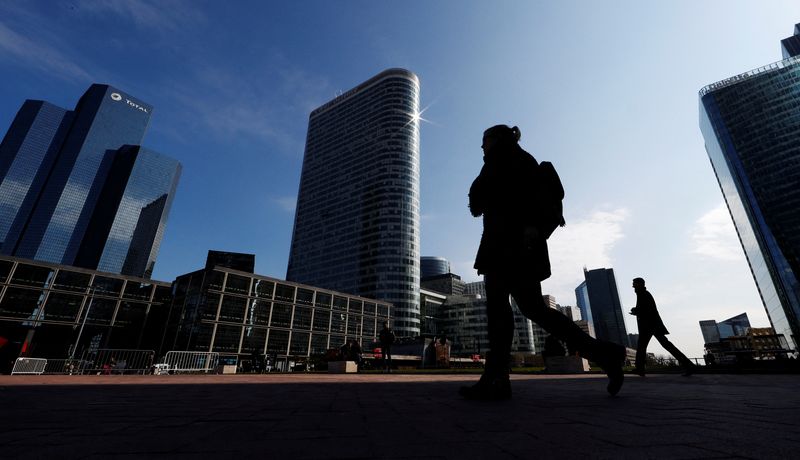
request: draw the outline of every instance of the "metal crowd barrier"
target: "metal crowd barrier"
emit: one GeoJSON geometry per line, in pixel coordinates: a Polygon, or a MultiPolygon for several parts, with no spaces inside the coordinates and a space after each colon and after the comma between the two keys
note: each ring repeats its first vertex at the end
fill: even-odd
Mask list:
{"type": "Polygon", "coordinates": [[[79,361],[74,359],[73,360],[67,359],[49,359],[48,357],[46,365],[43,373],[49,375],[70,374],[74,374],[78,373],[79,367],[79,361]]]}
{"type": "Polygon", "coordinates": [[[215,352],[196,352],[174,351],[168,351],[164,358],[163,364],[166,365],[169,372],[202,372],[207,373],[216,371],[219,361],[219,353],[215,352]]]}
{"type": "Polygon", "coordinates": [[[41,358],[26,358],[22,357],[16,359],[11,375],[28,374],[41,375],[45,370],[48,360],[41,358]]]}
{"type": "Polygon", "coordinates": [[[75,373],[87,374],[108,375],[135,374],[147,374],[151,372],[155,354],[153,350],[115,349],[99,349],[97,350],[84,352],[80,361],[73,365],[79,370],[75,373]]]}

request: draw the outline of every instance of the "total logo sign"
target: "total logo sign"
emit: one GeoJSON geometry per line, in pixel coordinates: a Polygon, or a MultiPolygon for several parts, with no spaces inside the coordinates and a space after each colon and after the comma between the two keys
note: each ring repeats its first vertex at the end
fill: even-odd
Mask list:
{"type": "Polygon", "coordinates": [[[128,105],[133,108],[140,110],[145,113],[148,113],[148,109],[127,98],[123,97],[120,93],[113,92],[110,96],[111,99],[117,102],[124,101],[128,105]]]}

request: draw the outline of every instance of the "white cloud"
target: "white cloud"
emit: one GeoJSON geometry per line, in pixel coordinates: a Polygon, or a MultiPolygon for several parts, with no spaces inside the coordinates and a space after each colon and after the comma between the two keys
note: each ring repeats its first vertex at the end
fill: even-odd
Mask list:
{"type": "Polygon", "coordinates": [[[79,11],[102,15],[114,14],[131,21],[141,28],[152,29],[167,33],[173,32],[183,28],[192,28],[204,21],[204,17],[196,7],[190,3],[179,0],[166,1],[162,0],[156,3],[143,0],[93,0],[80,2],[78,6],[79,11]]]}
{"type": "Polygon", "coordinates": [[[555,296],[558,302],[567,305],[575,305],[574,289],[583,281],[583,268],[609,268],[613,266],[611,253],[616,244],[624,238],[623,225],[629,216],[629,211],[623,207],[607,211],[595,211],[585,219],[569,223],[563,228],[558,228],[548,242],[553,276],[543,284],[544,292],[555,296]]]}
{"type": "Polygon", "coordinates": [[[716,207],[699,218],[694,224],[690,233],[693,244],[692,253],[703,257],[725,261],[738,261],[743,260],[743,253],[733,224],[727,208],[723,201],[716,207]]]}
{"type": "Polygon", "coordinates": [[[329,87],[326,79],[306,77],[304,72],[287,63],[290,69],[277,71],[261,68],[253,68],[239,72],[207,66],[200,66],[194,72],[194,88],[190,91],[182,84],[169,89],[169,95],[187,110],[181,110],[181,116],[187,114],[205,130],[210,130],[222,138],[228,139],[246,136],[277,145],[282,152],[290,152],[295,155],[302,155],[305,141],[296,128],[306,121],[310,110],[324,101],[324,95],[329,87]],[[263,81],[277,81],[277,86],[263,84],[263,81]]]}
{"type": "Polygon", "coordinates": [[[69,80],[93,80],[88,72],[78,65],[56,48],[44,43],[38,43],[16,32],[0,22],[0,55],[5,54],[17,59],[20,63],[46,73],[50,73],[69,80]]]}

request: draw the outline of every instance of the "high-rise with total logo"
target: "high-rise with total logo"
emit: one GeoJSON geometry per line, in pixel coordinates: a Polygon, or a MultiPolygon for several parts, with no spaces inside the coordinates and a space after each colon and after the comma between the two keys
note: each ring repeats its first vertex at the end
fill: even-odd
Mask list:
{"type": "Polygon", "coordinates": [[[139,147],[153,111],[151,106],[111,86],[94,84],[84,94],[74,110],[69,111],[45,102],[28,100],[22,106],[0,145],[0,253],[13,256],[136,276],[150,277],[181,169],[179,162],[139,147]]]}
{"type": "Polygon", "coordinates": [[[777,334],[782,334],[791,348],[797,350],[800,337],[800,198],[800,75],[800,24],[797,24],[794,36],[783,40],[783,60],[709,85],[700,90],[700,126],[707,152],[770,321],[777,334]]]}
{"type": "Polygon", "coordinates": [[[416,75],[404,69],[388,69],[314,110],[310,115],[287,276],[288,280],[390,302],[394,305],[393,329],[399,336],[417,336],[420,332],[419,289],[420,270],[419,237],[419,81],[416,75]]]}
{"type": "Polygon", "coordinates": [[[575,289],[576,299],[583,318],[590,321],[590,329],[595,333],[597,338],[629,347],[628,337],[617,286],[613,269],[600,268],[590,270],[584,269],[585,281],[575,289]]]}

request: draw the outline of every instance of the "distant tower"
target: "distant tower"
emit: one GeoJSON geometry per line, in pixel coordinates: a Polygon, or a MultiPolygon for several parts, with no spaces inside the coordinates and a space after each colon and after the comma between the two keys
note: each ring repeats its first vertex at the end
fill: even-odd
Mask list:
{"type": "Polygon", "coordinates": [[[451,268],[450,263],[446,258],[431,256],[422,256],[420,266],[421,274],[421,278],[424,278],[451,273],[451,268]]]}
{"type": "Polygon", "coordinates": [[[797,113],[800,102],[800,25],[796,25],[794,36],[782,41],[784,60],[708,85],[700,90],[700,125],[707,152],[770,321],[777,334],[784,334],[791,348],[797,350],[800,337],[800,211],[800,118],[797,113]]]}
{"type": "Polygon", "coordinates": [[[402,69],[388,69],[314,110],[310,115],[287,274],[289,280],[390,302],[394,305],[392,327],[400,336],[415,336],[420,334],[419,284],[420,278],[419,223],[419,83],[417,75],[402,69]]]}
{"type": "Polygon", "coordinates": [[[597,338],[619,344],[628,347],[628,338],[616,282],[613,269],[599,268],[601,269],[588,270],[584,269],[585,282],[576,289],[576,296],[583,316],[585,307],[588,316],[584,316],[585,319],[591,318],[597,338]]]}
{"type": "Polygon", "coordinates": [[[586,281],[583,281],[575,290],[577,307],[579,308],[582,320],[586,322],[587,333],[593,337],[596,337],[593,318],[589,300],[589,295],[586,281]]]}

